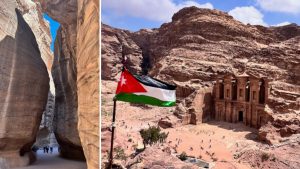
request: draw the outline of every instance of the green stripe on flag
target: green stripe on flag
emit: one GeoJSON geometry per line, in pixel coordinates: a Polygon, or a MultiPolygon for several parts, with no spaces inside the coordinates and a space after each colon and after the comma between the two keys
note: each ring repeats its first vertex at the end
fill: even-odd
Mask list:
{"type": "Polygon", "coordinates": [[[115,96],[116,100],[128,102],[134,103],[147,104],[158,106],[165,107],[170,107],[175,105],[175,102],[173,101],[164,101],[157,99],[156,98],[143,95],[137,95],[130,93],[120,93],[115,96]]]}

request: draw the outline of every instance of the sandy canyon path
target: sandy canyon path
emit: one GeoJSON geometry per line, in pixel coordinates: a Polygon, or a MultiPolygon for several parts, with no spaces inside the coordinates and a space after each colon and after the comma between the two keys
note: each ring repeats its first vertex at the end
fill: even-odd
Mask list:
{"type": "Polygon", "coordinates": [[[18,168],[15,169],[87,169],[86,163],[84,162],[79,161],[69,160],[59,157],[59,154],[57,149],[54,149],[53,153],[51,154],[45,154],[44,155],[43,150],[38,150],[37,153],[37,160],[32,165],[24,167],[18,168]]]}

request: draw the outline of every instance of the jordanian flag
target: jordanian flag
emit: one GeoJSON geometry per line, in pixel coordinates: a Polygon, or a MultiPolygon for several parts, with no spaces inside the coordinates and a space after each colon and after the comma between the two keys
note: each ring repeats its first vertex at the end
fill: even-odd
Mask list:
{"type": "Polygon", "coordinates": [[[125,69],[123,69],[118,85],[115,98],[117,100],[134,103],[138,103],[147,104],[165,107],[174,106],[176,101],[176,97],[175,92],[176,86],[172,85],[166,83],[150,77],[143,75],[141,76],[133,75],[128,71],[125,69]]]}

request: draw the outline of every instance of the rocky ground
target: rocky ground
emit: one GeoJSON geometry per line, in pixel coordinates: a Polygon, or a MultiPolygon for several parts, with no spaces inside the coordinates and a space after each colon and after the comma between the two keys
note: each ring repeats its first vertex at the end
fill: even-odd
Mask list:
{"type": "MultiPolygon", "coordinates": [[[[166,116],[172,116],[172,108],[160,108],[149,106],[138,106],[127,103],[117,102],[117,121],[115,147],[121,147],[125,152],[128,160],[123,160],[117,159],[116,162],[126,166],[131,166],[131,168],[148,167],[154,167],[163,168],[168,165],[176,168],[187,167],[196,167],[195,165],[185,162],[180,161],[176,156],[184,152],[189,156],[195,157],[209,163],[210,167],[215,168],[237,168],[241,169],[260,168],[300,168],[300,163],[296,160],[300,158],[300,134],[285,138],[282,142],[271,146],[267,144],[258,141],[258,130],[246,126],[241,123],[234,124],[225,122],[213,121],[196,125],[189,125],[177,126],[173,128],[161,129],[165,132],[169,133],[168,137],[165,143],[146,148],[145,152],[137,157],[131,157],[134,153],[136,148],[142,148],[143,146],[139,131],[144,128],[148,128],[148,126],[157,125],[160,119],[166,116]],[[146,108],[147,112],[144,111],[146,108]]],[[[111,118],[111,114],[108,109],[112,109],[112,105],[108,105],[104,104],[106,110],[102,114],[102,158],[102,162],[107,161],[107,157],[110,144],[110,136],[109,126],[111,118]]]]}

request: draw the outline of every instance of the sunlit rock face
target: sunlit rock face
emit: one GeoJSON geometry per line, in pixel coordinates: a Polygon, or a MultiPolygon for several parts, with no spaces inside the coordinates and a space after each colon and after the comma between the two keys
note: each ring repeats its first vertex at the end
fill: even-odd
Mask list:
{"type": "MultiPolygon", "coordinates": [[[[270,90],[269,101],[267,104],[268,114],[274,118],[271,125],[262,126],[267,132],[270,126],[275,126],[278,136],[284,136],[292,134],[299,133],[299,123],[300,119],[299,114],[300,76],[299,72],[300,66],[300,26],[294,24],[278,27],[265,27],[256,25],[246,25],[236,20],[231,16],[224,12],[216,10],[204,9],[193,7],[184,8],[173,15],[171,22],[162,24],[161,27],[153,29],[142,29],[136,32],[118,29],[102,24],[102,70],[109,73],[102,73],[102,80],[109,82],[118,80],[117,76],[122,67],[121,46],[128,48],[123,53],[128,57],[129,67],[132,68],[131,63],[135,63],[141,69],[132,69],[132,72],[139,73],[139,70],[157,78],[177,85],[176,95],[181,104],[177,104],[176,113],[188,115],[190,110],[196,105],[201,107],[198,102],[202,100],[202,96],[197,93],[206,88],[211,88],[218,75],[231,74],[237,74],[245,72],[256,75],[269,77],[270,83],[269,82],[270,90]],[[126,37],[123,41],[119,37],[126,37]]],[[[111,101],[107,105],[111,105],[112,99],[106,98],[108,93],[104,93],[102,99],[111,101]]],[[[199,110],[199,115],[208,114],[199,110]]],[[[205,119],[210,119],[208,118],[197,118],[200,122],[205,119]]],[[[269,133],[267,138],[272,138],[273,133],[269,133]]]]}
{"type": "Polygon", "coordinates": [[[42,10],[40,2],[36,0],[24,0],[20,1],[17,1],[17,2],[19,6],[22,11],[23,16],[25,20],[28,24],[32,30],[36,38],[42,58],[47,68],[49,75],[50,80],[49,85],[50,85],[50,89],[48,93],[48,99],[47,104],[43,113],[42,120],[40,127],[40,129],[47,127],[50,132],[54,131],[53,130],[53,123],[52,125],[54,114],[54,110],[55,100],[53,99],[55,96],[55,90],[53,81],[51,73],[51,70],[53,62],[53,53],[50,49],[51,41],[52,41],[50,33],[50,29],[49,22],[45,19],[44,19],[42,10]]]}
{"type": "Polygon", "coordinates": [[[0,8],[1,13],[0,20],[0,157],[1,165],[10,167],[23,166],[28,164],[33,161],[33,156],[29,153],[31,150],[31,146],[34,142],[40,123],[42,115],[46,105],[49,88],[49,77],[46,66],[43,61],[37,40],[32,28],[26,19],[26,15],[37,10],[32,1],[12,1],[6,2],[0,1],[0,8]],[[25,5],[33,5],[33,7],[27,9],[25,5]]]}
{"type": "Polygon", "coordinates": [[[23,16],[25,20],[31,28],[36,38],[36,40],[38,44],[41,55],[41,56],[47,67],[47,69],[50,73],[53,60],[53,54],[50,49],[51,39],[49,22],[44,19],[40,3],[38,1],[34,0],[21,0],[23,1],[18,1],[19,6],[23,9],[23,16]]]}
{"type": "Polygon", "coordinates": [[[122,68],[121,62],[122,56],[126,56],[126,65],[127,69],[133,72],[137,73],[142,71],[141,66],[143,63],[143,56],[142,58],[143,53],[140,47],[134,42],[130,36],[130,32],[128,31],[110,27],[109,25],[102,24],[101,31],[101,53],[102,51],[101,60],[101,75],[103,80],[118,80],[117,75],[122,68]]]}
{"type": "Polygon", "coordinates": [[[79,121],[78,128],[85,156],[87,160],[87,165],[89,169],[99,169],[99,97],[99,88],[100,84],[99,69],[99,1],[97,0],[78,0],[77,41],[77,57],[76,61],[77,65],[77,78],[78,100],[78,117],[79,121]]]}
{"type": "Polygon", "coordinates": [[[82,145],[87,162],[88,168],[98,168],[98,161],[99,119],[99,67],[98,63],[99,55],[99,32],[99,1],[95,0],[75,1],[77,0],[57,1],[43,0],[41,3],[44,11],[50,16],[61,24],[61,28],[58,32],[55,47],[55,57],[52,72],[56,89],[55,122],[55,132],[59,143],[62,147],[69,146],[69,152],[82,145]],[[78,138],[77,128],[79,133],[81,145],[78,138]],[[77,120],[78,120],[78,127],[77,127],[77,120]]]}

